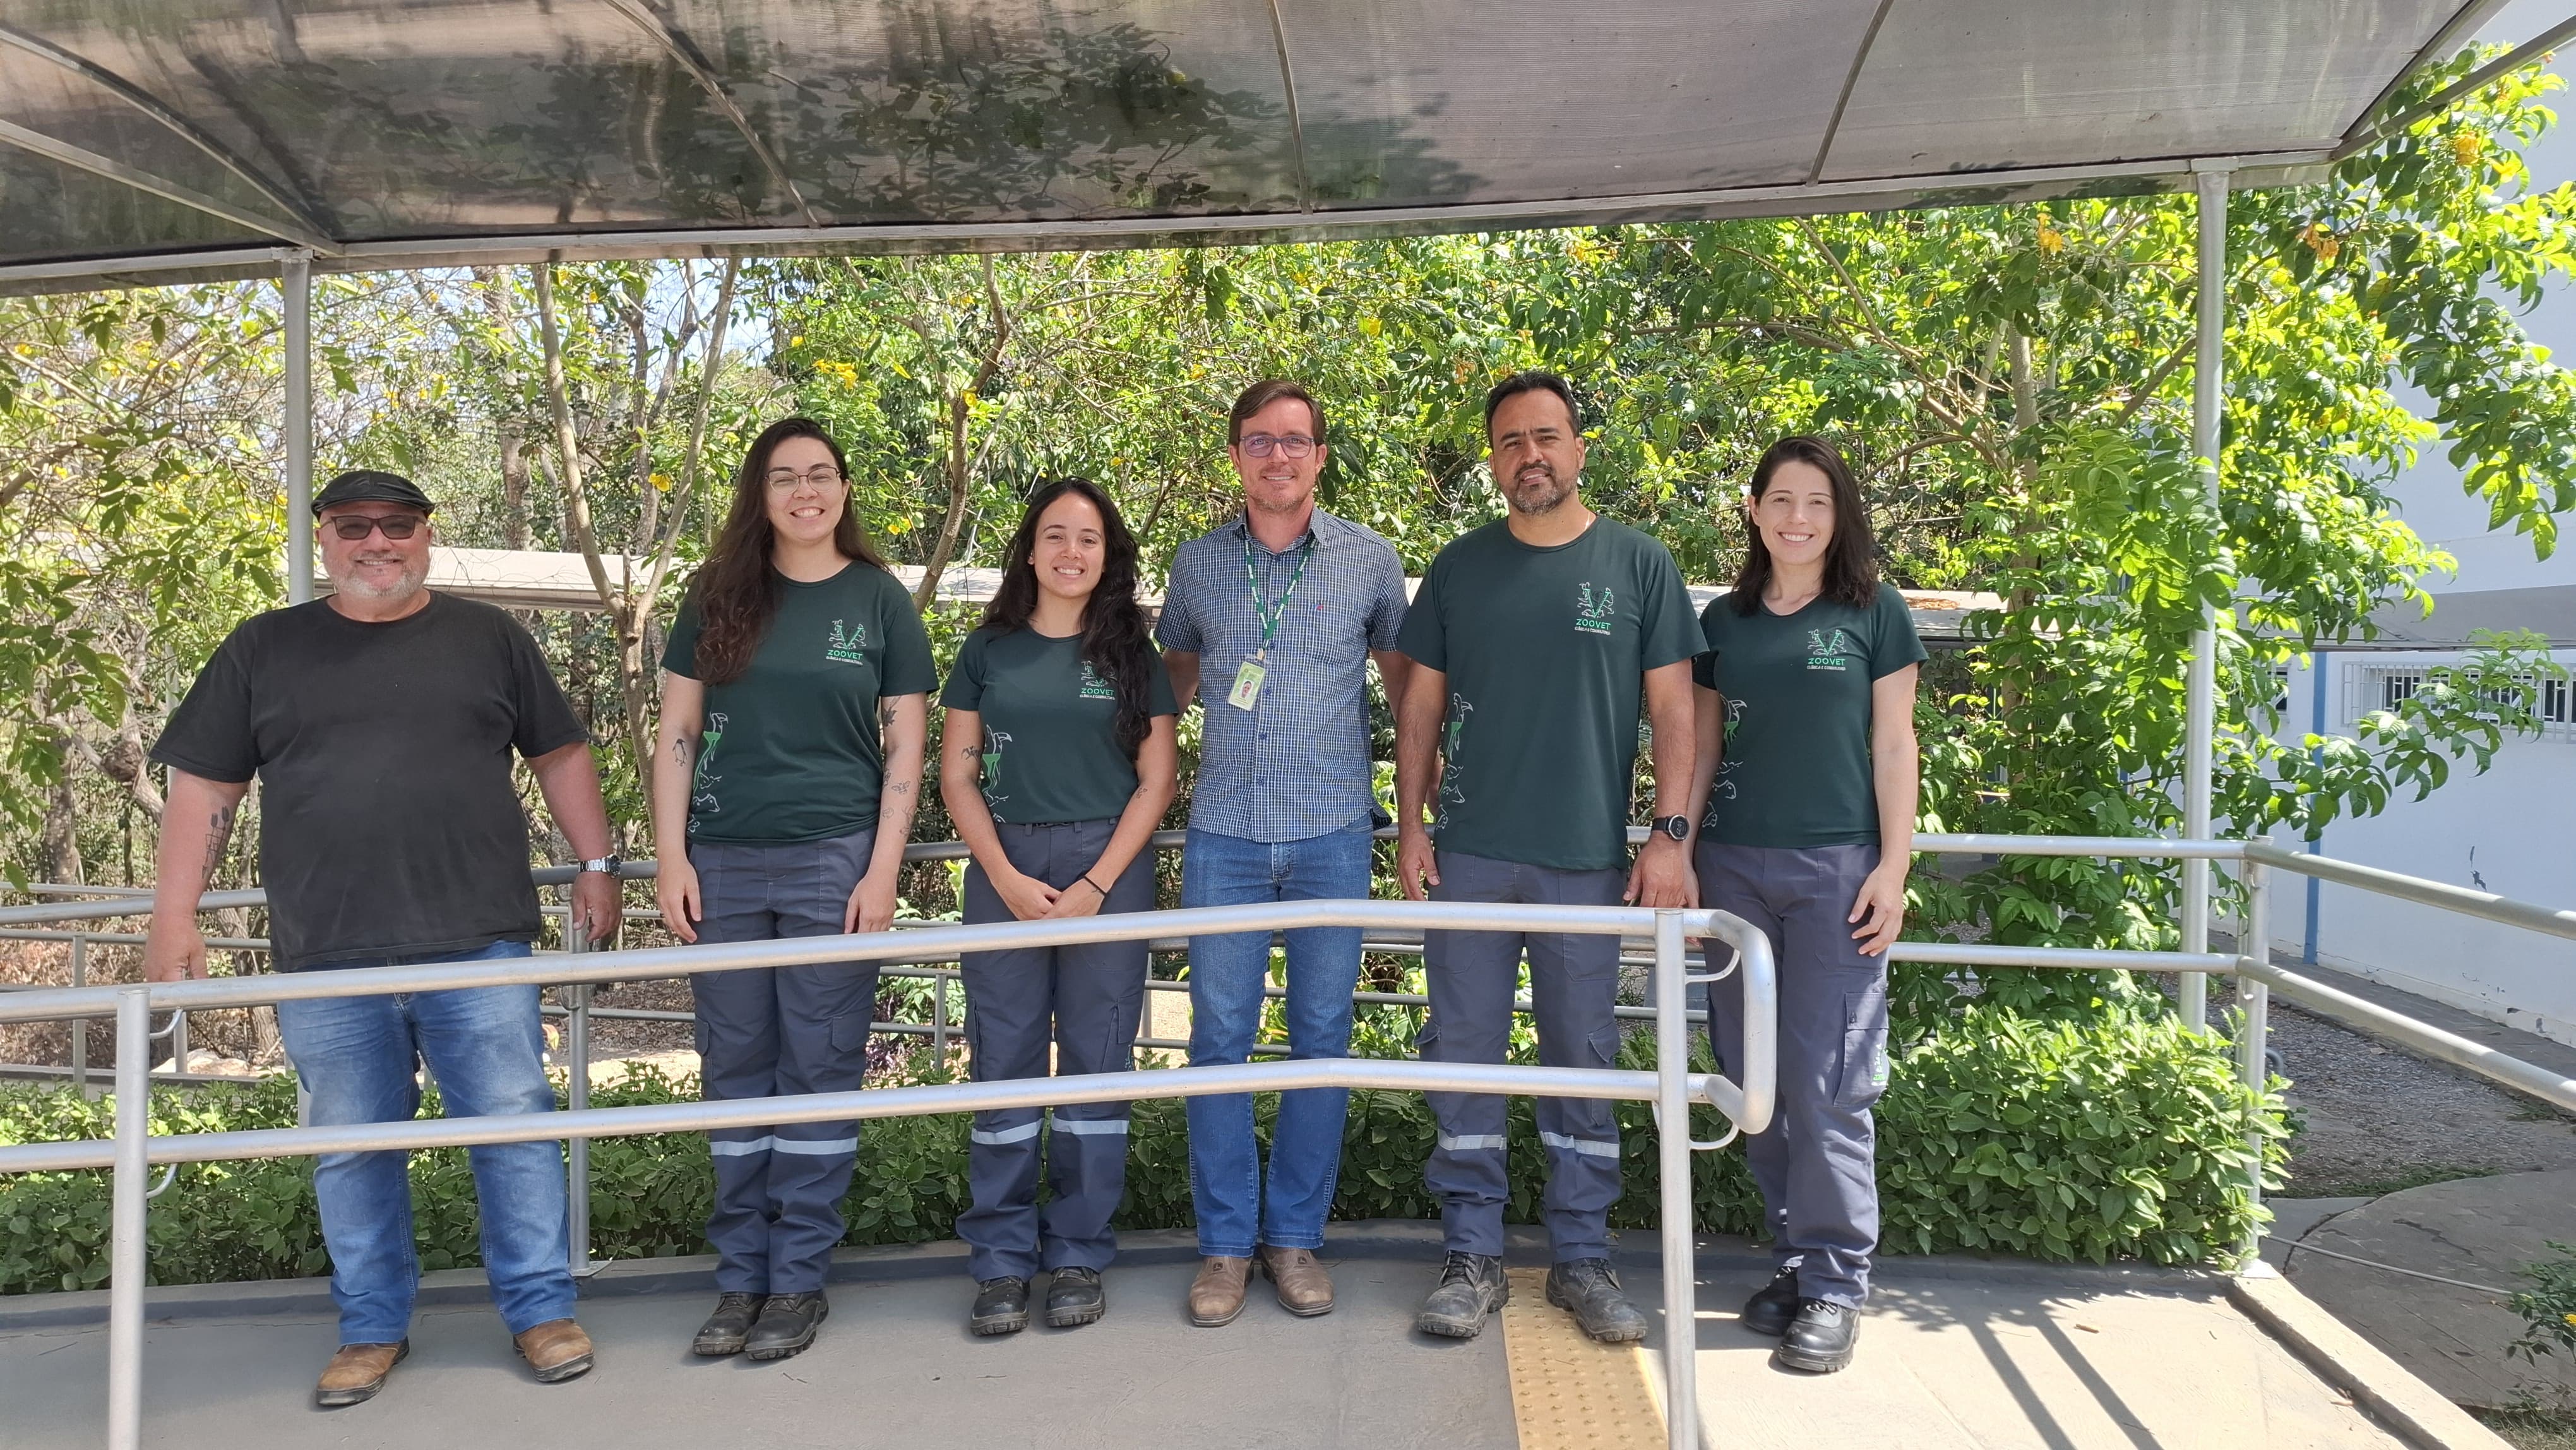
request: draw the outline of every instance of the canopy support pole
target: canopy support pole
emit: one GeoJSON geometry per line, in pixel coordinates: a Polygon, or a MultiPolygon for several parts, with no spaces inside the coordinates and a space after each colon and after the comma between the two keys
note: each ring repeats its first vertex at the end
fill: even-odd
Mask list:
{"type": "MultiPolygon", "coordinates": [[[[2194,447],[2205,500],[2214,515],[2220,499],[2219,460],[2225,333],[2226,232],[2229,185],[2233,161],[2194,162],[2197,191],[2197,345],[2194,398],[2194,447]]],[[[2203,605],[2201,626],[2192,637],[2186,687],[2186,735],[2184,749],[2184,835],[2190,839],[2208,839],[2212,823],[2212,782],[2215,724],[2216,638],[2214,606],[2203,605]]],[[[2198,953],[2208,951],[2211,863],[2205,857],[2184,860],[2180,909],[2182,951],[2198,953]]],[[[2207,1026],[2207,975],[2185,972],[2178,980],[2181,1019],[2196,1032],[2207,1026]]]]}
{"type": "Polygon", "coordinates": [[[283,303],[285,389],[283,431],[285,458],[284,489],[288,536],[286,593],[289,604],[308,603],[313,597],[314,559],[314,525],[310,504],[312,493],[312,405],[310,337],[311,253],[300,249],[289,251],[282,260],[280,282],[283,303]]]}

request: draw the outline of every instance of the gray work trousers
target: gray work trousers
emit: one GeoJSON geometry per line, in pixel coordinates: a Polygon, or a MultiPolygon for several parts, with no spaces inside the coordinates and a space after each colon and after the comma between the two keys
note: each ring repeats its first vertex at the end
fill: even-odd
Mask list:
{"type": "MultiPolygon", "coordinates": [[[[968,1272],[979,1281],[1071,1267],[1106,1268],[1116,1254],[1113,1217],[1123,1197],[1130,1103],[1117,1101],[1056,1106],[1045,1152],[1050,1198],[1042,1211],[1037,1202],[1042,1114],[1036,1107],[975,1113],[968,1147],[971,1208],[957,1220],[957,1234],[969,1247],[968,1272]]],[[[1051,1043],[1058,1076],[1131,1071],[1147,976],[1147,942],[1129,941],[962,954],[961,973],[967,997],[965,1027],[974,1081],[1047,1077],[1051,1043]]],[[[1117,822],[1106,820],[996,826],[1006,858],[1020,871],[1053,887],[1089,891],[1078,882],[1109,842],[1117,822]]],[[[1154,853],[1147,849],[1110,886],[1101,914],[1148,911],[1154,903],[1154,853]]],[[[962,918],[969,924],[1013,919],[980,864],[968,866],[962,918]]]]}
{"type": "MultiPolygon", "coordinates": [[[[1862,884],[1881,858],[1875,843],[1801,848],[1750,847],[1701,841],[1694,853],[1703,906],[1733,913],[1762,931],[1772,943],[1778,976],[1777,1111],[1770,1129],[1746,1138],[1747,1161],[1762,1196],[1776,1264],[1797,1270],[1799,1295],[1854,1307],[1864,1304],[1879,1225],[1872,1108],[1888,1084],[1886,960],[1860,954],[1848,918],[1862,884]]],[[[1727,1074],[1740,1078],[1744,1012],[1739,971],[1709,987],[1714,1053],[1727,1074]]]]}
{"type": "MultiPolygon", "coordinates": [[[[879,972],[874,963],[830,963],[706,973],[691,977],[704,1099],[721,1100],[854,1091],[862,1086],[879,972]]],[[[818,1291],[845,1226],[839,1206],[851,1182],[859,1131],[855,1120],[710,1130],[716,1191],[706,1235],[718,1254],[718,1292],[785,1294],[818,1291]]],[[[868,867],[875,835],[873,827],[834,839],[786,845],[692,844],[688,851],[701,883],[701,942],[737,942],[841,934],[849,898],[868,867]]]]}
{"type": "MultiPolygon", "coordinates": [[[[1430,1010],[1417,1047],[1425,1061],[1498,1064],[1506,1058],[1520,960],[1528,955],[1541,1064],[1549,1066],[1599,1068],[1613,1065],[1620,1042],[1615,1016],[1619,939],[1605,935],[1432,931],[1425,933],[1424,955],[1430,1010]]],[[[1557,1262],[1608,1256],[1607,1212],[1621,1192],[1619,1131],[1610,1101],[1538,1098],[1535,1118],[1550,1169],[1542,1209],[1557,1262]]],[[[1506,1099],[1492,1094],[1427,1093],[1439,1136],[1426,1166],[1425,1183],[1441,1201],[1446,1247],[1451,1252],[1501,1255],[1506,1201],[1506,1099]]],[[[1440,881],[1429,894],[1439,901],[1607,905],[1621,902],[1626,874],[1616,869],[1581,871],[1532,866],[1440,850],[1436,858],[1440,881]]]]}

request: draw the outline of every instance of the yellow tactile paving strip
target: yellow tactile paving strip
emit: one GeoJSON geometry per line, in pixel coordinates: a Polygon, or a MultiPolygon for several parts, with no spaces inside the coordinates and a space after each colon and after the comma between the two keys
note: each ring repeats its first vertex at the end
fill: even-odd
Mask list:
{"type": "Polygon", "coordinates": [[[1666,1444],[1663,1420],[1636,1346],[1600,1344],[1586,1337],[1567,1312],[1545,1302],[1545,1269],[1518,1268],[1509,1270],[1511,1294],[1501,1316],[1520,1450],[1656,1450],[1666,1444]]]}

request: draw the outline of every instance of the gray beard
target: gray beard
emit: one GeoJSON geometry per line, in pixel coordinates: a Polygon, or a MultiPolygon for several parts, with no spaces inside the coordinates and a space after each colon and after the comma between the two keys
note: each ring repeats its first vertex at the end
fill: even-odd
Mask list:
{"type": "Polygon", "coordinates": [[[398,584],[381,588],[361,581],[355,577],[334,580],[335,588],[354,597],[385,602],[399,602],[409,599],[425,586],[426,565],[414,570],[406,570],[398,584]]]}

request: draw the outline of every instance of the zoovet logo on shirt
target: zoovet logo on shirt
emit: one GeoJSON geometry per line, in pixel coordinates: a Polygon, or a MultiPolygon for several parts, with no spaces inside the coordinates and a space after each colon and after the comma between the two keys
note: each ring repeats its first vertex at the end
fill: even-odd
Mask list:
{"type": "Polygon", "coordinates": [[[1614,592],[1608,585],[1602,586],[1596,601],[1593,585],[1587,581],[1578,586],[1579,592],[1574,623],[1576,631],[1605,636],[1612,634],[1616,613],[1614,592]]]}
{"type": "Polygon", "coordinates": [[[1115,700],[1117,696],[1115,688],[1097,672],[1092,662],[1085,660],[1081,662],[1078,698],[1115,700]]]}
{"type": "Polygon", "coordinates": [[[1863,653],[1859,642],[1842,627],[1837,626],[1827,630],[1808,630],[1809,650],[1805,665],[1809,671],[1826,670],[1840,672],[1848,670],[1849,658],[1863,653]]]}
{"type": "Polygon", "coordinates": [[[825,652],[827,659],[856,664],[866,663],[864,653],[867,647],[867,632],[864,622],[846,629],[843,621],[837,619],[832,622],[832,628],[825,652]]]}

